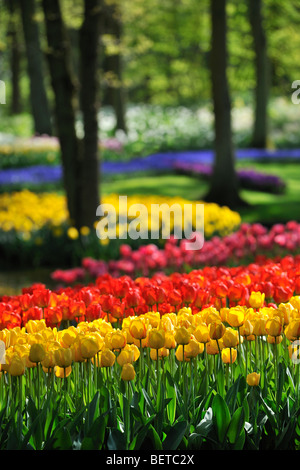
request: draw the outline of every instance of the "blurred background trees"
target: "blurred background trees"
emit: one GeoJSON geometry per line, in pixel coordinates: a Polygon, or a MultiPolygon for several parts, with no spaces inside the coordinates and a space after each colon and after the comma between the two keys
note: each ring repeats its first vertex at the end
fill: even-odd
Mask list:
{"type": "MultiPolygon", "coordinates": [[[[82,216],[88,201],[92,201],[92,213],[99,193],[100,173],[95,176],[95,169],[100,161],[99,149],[95,147],[97,127],[101,130],[101,122],[97,119],[99,107],[109,105],[114,110],[116,119],[115,131],[127,132],[126,110],[129,105],[138,103],[165,106],[185,106],[195,110],[203,104],[215,111],[217,95],[220,91],[218,85],[213,85],[211,64],[222,66],[226,72],[227,90],[222,90],[228,104],[221,110],[216,121],[225,123],[221,138],[215,127],[216,173],[220,175],[226,170],[227,190],[237,193],[234,171],[234,148],[230,149],[233,132],[229,117],[236,107],[246,104],[252,107],[253,115],[252,140],[248,146],[263,148],[272,145],[268,131],[269,113],[268,103],[272,97],[291,95],[291,84],[297,77],[299,67],[300,33],[300,7],[296,0],[285,2],[278,0],[228,0],[223,4],[226,23],[219,50],[212,49],[218,30],[212,27],[214,0],[102,0],[98,2],[79,0],[63,0],[51,2],[44,0],[5,0],[1,5],[0,60],[0,78],[7,82],[7,112],[13,113],[28,112],[32,114],[32,132],[38,134],[54,134],[60,138],[66,185],[72,219],[91,225],[92,214],[82,216]],[[51,36],[52,20],[46,17],[51,3],[60,9],[60,34],[51,36]],[[65,79],[59,78],[64,91],[58,87],[58,62],[50,64],[68,49],[68,56],[63,59],[67,65],[65,79]],[[96,30],[88,24],[87,8],[95,9],[96,2],[100,9],[96,30]],[[85,141],[77,132],[75,122],[82,119],[85,141]],[[69,113],[59,118],[65,108],[68,101],[69,113]],[[53,55],[53,48],[57,50],[57,56],[53,55]]],[[[220,203],[220,197],[212,187],[220,184],[221,178],[212,178],[211,197],[220,203]]],[[[228,193],[228,203],[238,198],[228,193]]]]}

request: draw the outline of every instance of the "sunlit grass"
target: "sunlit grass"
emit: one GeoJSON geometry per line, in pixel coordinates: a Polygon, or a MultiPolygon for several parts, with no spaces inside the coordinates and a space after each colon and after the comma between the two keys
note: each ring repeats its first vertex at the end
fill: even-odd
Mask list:
{"type": "MultiPolygon", "coordinates": [[[[266,224],[270,224],[278,222],[286,222],[293,219],[300,220],[299,202],[300,200],[300,164],[296,162],[286,163],[279,162],[263,163],[243,162],[238,164],[237,168],[251,168],[261,172],[280,176],[285,182],[287,186],[285,194],[276,195],[258,191],[248,190],[242,190],[241,195],[245,201],[249,202],[249,207],[241,208],[240,212],[244,221],[249,222],[258,222],[266,224]]],[[[201,179],[194,176],[167,174],[162,175],[128,176],[103,182],[101,186],[101,194],[106,195],[112,193],[116,193],[129,195],[134,194],[147,194],[183,197],[192,200],[199,200],[204,197],[209,185],[208,180],[201,179]]]]}

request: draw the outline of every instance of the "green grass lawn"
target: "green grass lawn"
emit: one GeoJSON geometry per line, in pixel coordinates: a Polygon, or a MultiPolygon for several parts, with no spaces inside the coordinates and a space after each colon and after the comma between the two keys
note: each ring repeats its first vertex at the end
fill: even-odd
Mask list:
{"type": "MultiPolygon", "coordinates": [[[[287,186],[285,194],[277,195],[261,192],[249,190],[242,190],[241,195],[245,201],[249,202],[249,207],[239,209],[243,221],[248,222],[259,222],[266,225],[280,222],[284,223],[290,220],[296,220],[300,221],[300,162],[284,163],[279,162],[263,163],[256,163],[244,162],[238,165],[239,168],[251,168],[263,172],[280,176],[286,183],[287,186]]],[[[179,196],[191,200],[200,200],[205,194],[208,188],[208,182],[202,179],[185,175],[165,174],[161,175],[128,176],[121,178],[109,180],[105,180],[102,184],[101,193],[106,194],[115,193],[125,195],[147,194],[145,195],[179,196]]]]}

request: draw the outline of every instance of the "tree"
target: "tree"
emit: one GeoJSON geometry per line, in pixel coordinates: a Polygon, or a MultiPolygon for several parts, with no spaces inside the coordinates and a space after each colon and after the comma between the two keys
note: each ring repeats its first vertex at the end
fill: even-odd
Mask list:
{"type": "Polygon", "coordinates": [[[17,24],[17,18],[15,6],[13,0],[6,0],[7,7],[9,12],[9,18],[7,34],[9,45],[10,43],[10,66],[12,81],[12,91],[11,110],[12,114],[17,114],[21,112],[22,105],[21,100],[20,78],[21,66],[21,54],[19,38],[17,24]]]}
{"type": "Polygon", "coordinates": [[[227,77],[227,56],[226,33],[226,0],[211,0],[211,22],[212,26],[211,39],[211,70],[212,92],[214,109],[215,155],[213,172],[208,193],[205,198],[207,201],[211,201],[234,208],[240,205],[242,201],[239,196],[238,185],[238,180],[235,169],[235,153],[233,147],[231,121],[231,107],[228,82],[227,77]]]}
{"type": "Polygon", "coordinates": [[[104,72],[107,78],[107,82],[106,93],[104,93],[104,98],[105,102],[113,107],[116,118],[116,129],[120,129],[126,132],[125,103],[125,97],[122,74],[123,68],[123,60],[121,52],[122,26],[122,18],[120,6],[118,1],[116,0],[112,2],[103,1],[103,34],[110,36],[110,41],[113,52],[106,51],[104,55],[103,66],[104,72]]]}
{"type": "Polygon", "coordinates": [[[249,17],[252,31],[255,54],[256,87],[255,90],[255,113],[253,134],[252,141],[252,146],[256,148],[265,148],[267,144],[268,126],[268,104],[270,80],[269,73],[269,64],[267,48],[267,40],[263,23],[262,4],[262,0],[248,0],[248,5],[249,17]]]}
{"type": "Polygon", "coordinates": [[[80,163],[80,176],[81,192],[78,220],[79,226],[87,226],[91,227],[95,221],[96,209],[100,203],[99,190],[99,159],[98,155],[99,151],[98,138],[98,120],[99,98],[98,94],[99,42],[101,10],[101,5],[99,0],[85,0],[84,20],[79,35],[80,67],[80,80],[81,84],[80,93],[80,103],[83,119],[84,126],[83,151],[80,163]]]}
{"type": "Polygon", "coordinates": [[[61,11],[59,0],[43,0],[42,3],[44,12],[48,45],[48,59],[52,85],[55,97],[55,111],[57,126],[57,130],[60,142],[65,187],[71,224],[78,228],[85,226],[92,227],[96,218],[96,210],[100,202],[98,182],[99,168],[97,115],[98,111],[97,94],[97,72],[98,43],[101,5],[99,0],[85,0],[84,19],[80,33],[80,86],[74,82],[71,61],[71,51],[61,11]],[[76,114],[81,109],[83,117],[85,134],[82,143],[76,133],[76,114]]]}
{"type": "Polygon", "coordinates": [[[48,100],[44,83],[43,62],[43,56],[40,47],[39,27],[36,19],[35,18],[35,0],[28,0],[24,1],[20,0],[19,3],[20,7],[26,50],[28,70],[28,74],[30,79],[30,97],[35,133],[40,135],[44,134],[51,135],[52,133],[51,115],[49,107],[48,100]]]}
{"type": "Polygon", "coordinates": [[[56,126],[60,144],[64,181],[64,185],[66,193],[69,215],[72,222],[76,223],[77,217],[78,198],[77,183],[77,172],[79,153],[79,144],[76,133],[75,123],[76,119],[75,102],[75,85],[73,81],[70,60],[70,54],[69,45],[65,30],[60,7],[59,0],[43,0],[42,4],[44,12],[48,45],[47,55],[52,86],[55,98],[55,108],[56,126]]]}

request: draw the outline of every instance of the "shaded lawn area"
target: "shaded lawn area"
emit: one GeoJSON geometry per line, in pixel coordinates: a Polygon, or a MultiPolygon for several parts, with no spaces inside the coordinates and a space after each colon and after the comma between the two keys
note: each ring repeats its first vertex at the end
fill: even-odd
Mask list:
{"type": "MultiPolygon", "coordinates": [[[[263,172],[279,176],[285,181],[287,186],[285,194],[279,195],[270,194],[251,190],[242,190],[241,195],[250,205],[241,209],[240,212],[243,221],[252,223],[257,222],[267,225],[271,225],[275,223],[285,223],[291,220],[295,220],[300,221],[300,162],[283,163],[281,162],[267,162],[257,163],[243,161],[236,166],[239,168],[251,168],[263,172]]],[[[200,200],[205,194],[208,188],[208,181],[193,176],[170,174],[163,174],[161,175],[125,176],[121,178],[106,180],[102,183],[101,189],[102,195],[114,193],[128,196],[141,194],[148,195],[177,196],[191,200],[200,200]]]]}

